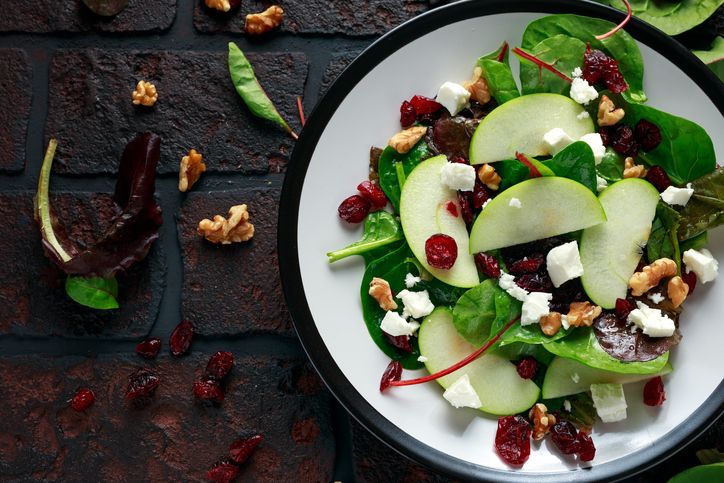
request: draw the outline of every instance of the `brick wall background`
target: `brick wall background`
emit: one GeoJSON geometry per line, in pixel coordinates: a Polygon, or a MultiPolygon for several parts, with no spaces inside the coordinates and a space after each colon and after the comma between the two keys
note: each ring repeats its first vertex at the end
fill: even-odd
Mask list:
{"type": "MultiPolygon", "coordinates": [[[[228,16],[208,11],[196,0],[130,0],[127,8],[113,19],[101,19],[86,10],[79,0],[2,0],[0,19],[0,173],[0,216],[6,228],[0,249],[0,481],[198,481],[237,436],[260,431],[267,439],[242,471],[243,481],[380,482],[447,481],[387,449],[345,414],[312,370],[295,336],[280,290],[275,244],[278,197],[293,142],[283,133],[250,116],[229,82],[226,65],[226,43],[233,39],[249,54],[258,75],[286,118],[299,130],[294,99],[302,95],[307,113],[347,63],[375,38],[400,23],[443,2],[423,0],[280,0],[288,14],[280,31],[259,39],[246,39],[241,32],[244,14],[261,9],[267,2],[243,0],[241,10],[228,16]],[[75,238],[88,240],[107,223],[118,160],[127,140],[144,129],[162,135],[162,153],[156,191],[165,216],[160,238],[146,260],[119,279],[121,309],[105,313],[84,309],[65,298],[62,275],[42,255],[38,232],[32,218],[32,199],[47,139],[54,136],[60,141],[52,182],[55,205],[75,238]],[[195,224],[239,202],[248,203],[258,232],[251,243],[221,248],[204,242],[195,234],[195,224]],[[231,350],[238,360],[227,388],[227,399],[218,407],[205,407],[192,400],[191,385],[215,350],[231,350]],[[154,366],[163,381],[152,403],[143,409],[128,408],[121,400],[127,375],[140,366],[154,366]],[[202,152],[209,170],[188,195],[177,191],[177,169],[180,158],[192,147],[202,152]],[[198,332],[190,355],[176,360],[168,354],[168,335],[183,317],[193,321],[198,332]],[[141,77],[157,83],[160,101],[151,109],[132,106],[129,93],[141,77]],[[67,407],[68,398],[83,384],[94,389],[98,401],[86,414],[77,414],[67,407]],[[163,338],[164,347],[157,361],[147,362],[132,353],[136,343],[149,336],[163,338]]],[[[720,422],[678,456],[630,481],[658,481],[696,463],[693,450],[722,444],[724,427],[720,422]]],[[[711,22],[684,38],[693,47],[701,48],[713,28],[711,22]]]]}

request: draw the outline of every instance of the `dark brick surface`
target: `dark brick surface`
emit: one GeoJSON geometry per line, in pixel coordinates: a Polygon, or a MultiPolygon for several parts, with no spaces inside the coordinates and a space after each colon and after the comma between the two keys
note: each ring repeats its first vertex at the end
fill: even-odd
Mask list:
{"type": "Polygon", "coordinates": [[[21,49],[0,49],[0,98],[8,105],[12,105],[12,109],[6,108],[0,109],[0,150],[3,154],[0,158],[0,171],[17,171],[22,170],[25,164],[25,150],[27,129],[30,113],[32,92],[31,90],[32,70],[28,57],[21,49]]]}
{"type": "Polygon", "coordinates": [[[185,200],[178,221],[178,228],[183,259],[184,275],[182,294],[182,317],[191,320],[199,333],[206,335],[233,335],[255,333],[276,333],[286,335],[293,335],[290,319],[284,303],[280,285],[276,247],[276,232],[278,201],[278,190],[267,189],[229,192],[202,193],[193,191],[185,200]],[[199,220],[219,214],[226,217],[229,207],[242,203],[247,204],[251,221],[255,227],[255,235],[249,242],[226,245],[214,245],[196,233],[199,220]]]}
{"type": "MultiPolygon", "coordinates": [[[[0,219],[13,228],[13,236],[0,239],[0,314],[0,335],[44,336],[57,335],[71,337],[128,338],[144,336],[149,332],[155,320],[165,283],[165,258],[158,242],[145,260],[118,277],[120,309],[105,311],[92,310],[79,305],[68,298],[64,289],[65,275],[43,255],[39,231],[33,217],[33,193],[0,193],[0,219]]],[[[71,237],[81,243],[90,241],[107,226],[113,211],[110,195],[60,194],[52,197],[52,206],[71,237]]]]}
{"type": "Polygon", "coordinates": [[[343,71],[360,53],[360,51],[350,51],[346,52],[334,53],[325,70],[321,83],[320,90],[320,96],[324,95],[332,84],[343,71]]]}
{"type": "Polygon", "coordinates": [[[240,481],[271,482],[331,482],[335,448],[329,416],[329,397],[302,358],[277,358],[271,355],[238,357],[226,384],[226,399],[218,406],[208,406],[194,401],[191,390],[192,382],[201,374],[210,354],[194,353],[178,360],[165,355],[150,364],[131,354],[102,355],[95,358],[26,356],[0,357],[0,399],[3,403],[3,415],[0,422],[0,481],[96,481],[119,482],[162,481],[204,481],[205,472],[226,453],[229,444],[238,437],[260,431],[265,439],[241,471],[240,481]],[[123,401],[128,375],[141,366],[151,366],[162,379],[157,392],[147,405],[138,407],[123,401]],[[84,413],[76,413],[66,403],[80,386],[89,386],[96,394],[96,403],[84,413]]]}
{"type": "MultiPolygon", "coordinates": [[[[202,152],[208,171],[230,171],[245,174],[277,171],[291,151],[294,142],[287,133],[273,125],[252,116],[235,91],[229,77],[226,54],[217,52],[152,52],[84,50],[64,50],[54,55],[51,64],[49,111],[45,129],[46,138],[57,137],[59,142],[57,159],[59,172],[77,174],[100,173],[115,173],[123,147],[138,132],[149,130],[162,135],[161,161],[158,168],[161,173],[177,173],[180,160],[192,147],[202,152]],[[131,93],[140,78],[155,83],[159,94],[158,102],[152,108],[131,104],[131,93]]],[[[249,54],[258,78],[283,115],[293,126],[297,125],[296,96],[302,95],[307,75],[307,62],[304,54],[294,53],[249,54]]]]}
{"type": "Polygon", "coordinates": [[[2,0],[2,15],[0,15],[0,32],[31,32],[38,33],[61,32],[79,32],[94,31],[127,33],[161,31],[169,28],[173,22],[176,14],[176,0],[129,0],[127,7],[114,17],[101,17],[94,14],[79,0],[2,0]]]}
{"type": "MultiPolygon", "coordinates": [[[[346,0],[286,0],[277,3],[285,9],[284,21],[278,30],[284,32],[310,34],[341,34],[351,36],[361,36],[380,35],[403,22],[428,9],[428,0],[367,0],[354,2],[346,0]]],[[[194,10],[194,25],[200,32],[215,32],[220,31],[238,33],[243,31],[245,14],[259,12],[265,9],[269,3],[257,0],[249,1],[245,0],[237,11],[227,14],[209,10],[199,2],[194,10]]]]}

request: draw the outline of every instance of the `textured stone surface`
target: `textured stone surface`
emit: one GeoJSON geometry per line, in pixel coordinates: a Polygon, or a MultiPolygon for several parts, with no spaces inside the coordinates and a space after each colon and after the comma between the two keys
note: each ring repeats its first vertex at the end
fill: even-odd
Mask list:
{"type": "Polygon", "coordinates": [[[0,162],[0,171],[17,171],[22,170],[25,164],[25,152],[27,128],[30,114],[32,92],[31,88],[32,70],[28,57],[21,49],[0,49],[0,98],[7,104],[12,105],[12,109],[0,109],[0,162]]]}
{"type": "Polygon", "coordinates": [[[324,95],[332,84],[348,65],[359,55],[360,51],[350,51],[346,52],[334,53],[326,68],[321,82],[320,91],[320,96],[324,95]]]}
{"type": "MultiPolygon", "coordinates": [[[[93,173],[115,173],[123,147],[136,133],[149,130],[162,135],[161,159],[158,170],[162,173],[177,172],[180,160],[192,147],[202,152],[208,171],[230,171],[246,174],[274,171],[291,152],[293,141],[285,131],[250,114],[235,90],[229,76],[226,53],[217,52],[152,52],[83,50],[64,50],[55,54],[51,62],[49,111],[45,129],[45,137],[58,137],[57,169],[62,173],[84,174],[93,173]],[[131,103],[131,93],[140,78],[156,84],[159,100],[153,107],[135,106],[131,103]]],[[[302,53],[266,53],[249,55],[258,78],[285,118],[297,129],[296,96],[302,95],[307,75],[307,61],[302,53]]]]}
{"type": "Polygon", "coordinates": [[[128,0],[128,6],[114,17],[101,17],[93,13],[79,0],[2,0],[2,15],[0,15],[0,32],[31,32],[35,33],[100,31],[107,32],[146,32],[167,30],[175,19],[177,0],[128,0]]]}
{"type": "MultiPolygon", "coordinates": [[[[283,32],[325,34],[340,34],[354,36],[380,35],[427,9],[428,0],[369,0],[353,2],[346,0],[290,0],[280,3],[285,11],[285,18],[279,30],[283,32]]],[[[200,32],[212,32],[221,31],[238,33],[244,31],[244,19],[247,14],[260,12],[268,6],[268,1],[243,1],[241,7],[234,12],[227,14],[208,9],[200,3],[196,6],[194,13],[194,25],[200,32]]]]}
{"type": "MultiPolygon", "coordinates": [[[[143,336],[149,332],[154,323],[165,284],[165,262],[160,243],[156,242],[145,260],[135,265],[125,274],[118,276],[120,309],[104,311],[90,309],[79,305],[67,297],[64,288],[65,275],[45,257],[42,250],[39,231],[33,217],[33,193],[0,193],[0,218],[13,228],[13,236],[0,238],[0,314],[0,335],[11,334],[27,336],[43,336],[58,335],[70,337],[126,338],[143,336]]],[[[55,212],[71,238],[81,243],[91,242],[96,234],[102,233],[113,214],[112,202],[109,195],[76,194],[53,195],[51,202],[55,212]]]]}
{"type": "Polygon", "coordinates": [[[210,354],[194,353],[178,360],[165,355],[149,363],[132,354],[101,355],[96,358],[27,356],[0,357],[0,399],[3,403],[3,416],[0,420],[0,473],[2,481],[204,481],[205,473],[214,463],[226,455],[229,444],[239,437],[261,432],[265,439],[242,469],[239,481],[271,482],[296,481],[327,483],[331,481],[335,447],[329,416],[329,397],[319,384],[310,384],[304,374],[310,370],[302,358],[277,358],[270,355],[237,357],[236,364],[225,385],[226,398],[219,406],[213,406],[194,401],[191,389],[193,381],[201,375],[210,354]],[[141,366],[150,367],[162,379],[155,395],[143,406],[123,401],[128,375],[141,366]],[[96,403],[82,414],[69,409],[67,402],[82,385],[95,391],[96,403]]]}
{"type": "Polygon", "coordinates": [[[204,335],[233,335],[255,333],[276,333],[293,336],[293,331],[281,290],[276,249],[276,235],[278,200],[279,191],[270,189],[211,193],[191,192],[186,199],[178,220],[178,228],[183,259],[184,275],[182,290],[182,318],[192,321],[197,331],[204,335]],[[255,227],[255,235],[249,242],[221,245],[212,244],[196,233],[198,222],[205,218],[211,219],[218,214],[226,217],[229,207],[242,203],[247,204],[251,221],[255,227]]]}

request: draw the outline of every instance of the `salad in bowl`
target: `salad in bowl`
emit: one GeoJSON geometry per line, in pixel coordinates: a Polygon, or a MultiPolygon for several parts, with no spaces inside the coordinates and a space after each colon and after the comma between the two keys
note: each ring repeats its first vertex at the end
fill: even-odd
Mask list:
{"type": "Polygon", "coordinates": [[[709,134],[696,123],[649,106],[643,87],[644,64],[637,43],[622,27],[600,19],[567,14],[544,16],[527,25],[519,48],[504,43],[490,53],[471,60],[470,78],[449,80],[400,102],[400,131],[391,133],[387,147],[370,150],[369,176],[337,209],[345,223],[361,225],[363,232],[358,242],[327,253],[330,263],[355,255],[365,258],[360,315],[372,340],[391,361],[380,369],[380,391],[387,395],[416,384],[439,384],[451,410],[471,407],[498,418],[497,432],[490,435],[499,458],[516,467],[529,460],[532,441],[549,440],[563,458],[595,463],[594,427],[624,420],[631,405],[666,405],[666,378],[675,369],[668,359],[678,344],[686,344],[686,303],[701,285],[715,281],[719,263],[707,248],[709,231],[724,222],[724,178],[709,134]],[[624,397],[624,384],[647,381],[639,400],[624,397]],[[509,63],[514,56],[521,62],[518,80],[509,63]],[[409,377],[405,370],[425,369],[428,375],[409,377]]]}

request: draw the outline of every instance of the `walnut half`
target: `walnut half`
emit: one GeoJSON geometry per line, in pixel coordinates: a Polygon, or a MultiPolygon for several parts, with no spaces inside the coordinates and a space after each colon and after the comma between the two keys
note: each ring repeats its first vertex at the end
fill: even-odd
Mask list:
{"type": "Polygon", "coordinates": [[[272,30],[280,25],[284,16],[284,10],[280,7],[276,5],[273,5],[261,13],[249,14],[246,17],[244,29],[248,35],[260,35],[272,30]]]}
{"type": "Polygon", "coordinates": [[[643,165],[638,165],[634,163],[634,159],[631,157],[627,157],[624,161],[624,165],[623,178],[629,179],[630,178],[641,178],[646,177],[647,171],[643,165]]]}
{"type": "Polygon", "coordinates": [[[597,119],[599,126],[613,126],[625,117],[625,111],[621,108],[617,108],[608,96],[602,95],[599,103],[597,119]]]}
{"type": "Polygon", "coordinates": [[[531,409],[529,413],[529,417],[533,423],[534,426],[532,434],[534,440],[542,440],[556,422],[555,416],[547,413],[547,407],[541,403],[536,403],[531,409]]]}
{"type": "Polygon", "coordinates": [[[213,220],[205,219],[198,223],[198,233],[203,236],[209,241],[213,243],[228,244],[247,241],[253,237],[254,233],[254,225],[248,222],[249,216],[246,204],[242,204],[231,207],[228,212],[229,218],[227,219],[219,215],[214,216],[213,220]]]}
{"type": "Polygon", "coordinates": [[[494,190],[498,190],[502,179],[496,171],[494,167],[486,163],[481,166],[478,172],[478,177],[481,182],[486,185],[489,189],[494,190]]]}
{"type": "Polygon", "coordinates": [[[135,105],[141,105],[149,107],[154,105],[158,99],[158,94],[155,85],[149,82],[140,79],[135,89],[132,93],[132,103],[135,105]]]}
{"type": "Polygon", "coordinates": [[[677,275],[670,279],[667,285],[667,294],[670,299],[672,304],[674,308],[678,308],[684,301],[688,295],[689,291],[689,286],[685,283],[681,277],[677,275]]]}
{"type": "Polygon", "coordinates": [[[595,319],[602,314],[602,309],[600,306],[594,305],[587,301],[583,302],[572,302],[569,307],[569,312],[567,315],[568,324],[573,327],[587,326],[590,327],[595,319]]]}
{"type": "Polygon", "coordinates": [[[369,295],[373,297],[378,303],[381,309],[386,310],[384,311],[396,310],[398,306],[394,300],[390,286],[388,282],[382,278],[374,277],[371,281],[369,287],[369,295]]]}
{"type": "Polygon", "coordinates": [[[632,275],[629,281],[629,287],[631,288],[633,296],[640,296],[657,286],[662,279],[676,275],[677,271],[676,263],[672,260],[667,258],[661,258],[644,267],[641,272],[637,272],[632,275]]]}
{"type": "Polygon", "coordinates": [[[397,133],[388,141],[388,145],[393,148],[397,153],[404,154],[408,152],[424,137],[427,132],[427,127],[423,126],[414,126],[410,128],[397,133]]]}
{"type": "Polygon", "coordinates": [[[229,12],[233,8],[237,8],[240,4],[240,0],[205,0],[205,5],[209,8],[217,10],[224,12],[229,12]]]}
{"type": "Polygon", "coordinates": [[[206,170],[206,166],[202,161],[202,155],[194,149],[191,149],[188,155],[183,157],[180,164],[179,177],[179,191],[185,192],[193,186],[197,182],[201,175],[206,170]]]}

